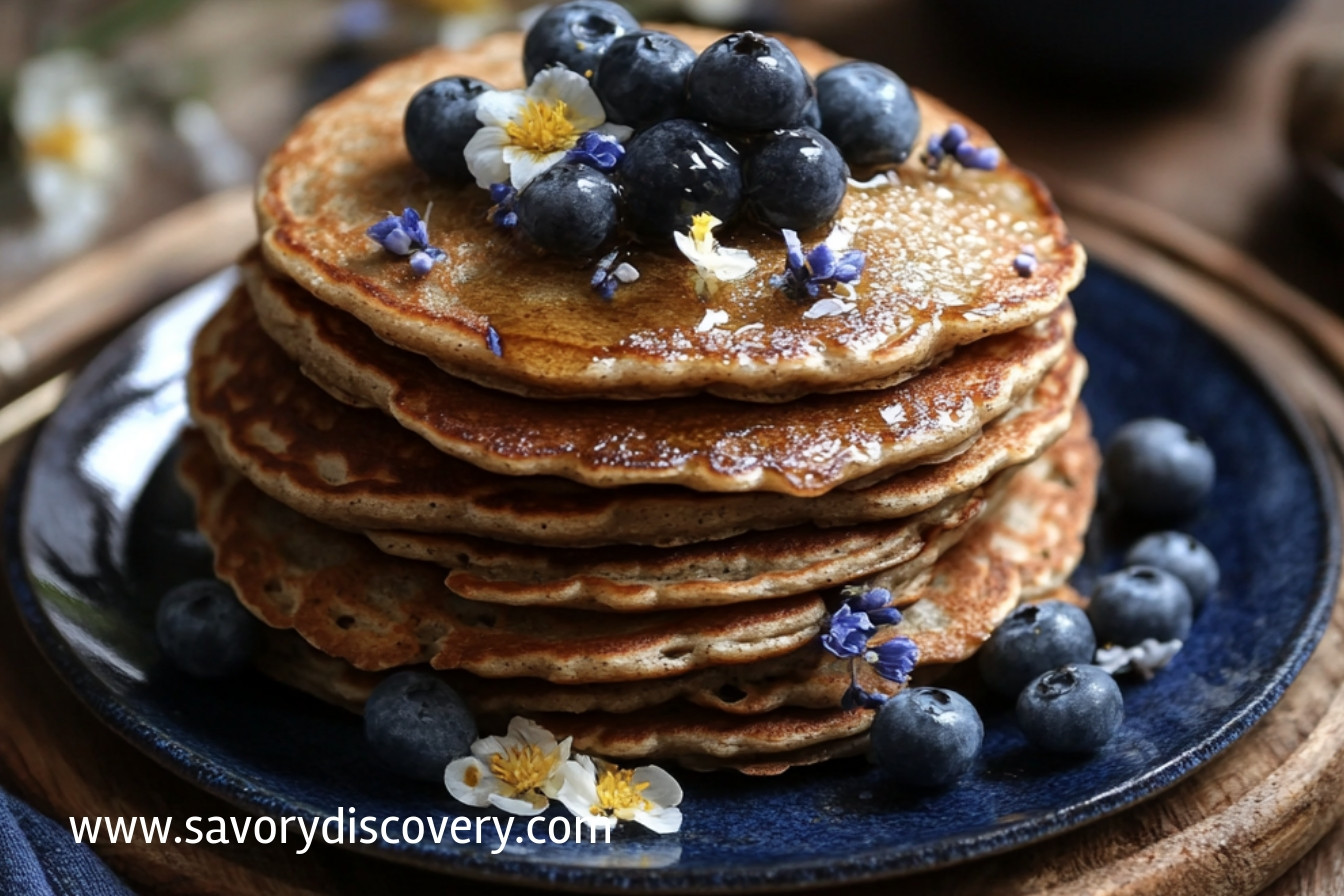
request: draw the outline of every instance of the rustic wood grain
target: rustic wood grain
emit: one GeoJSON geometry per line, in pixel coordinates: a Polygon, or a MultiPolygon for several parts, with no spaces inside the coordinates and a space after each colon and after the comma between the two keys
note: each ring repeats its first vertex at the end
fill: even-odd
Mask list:
{"type": "MultiPolygon", "coordinates": [[[[1242,896],[1264,890],[1274,896],[1336,894],[1344,869],[1344,610],[1339,604],[1325,639],[1278,706],[1231,748],[1175,787],[1139,806],[1024,850],[899,882],[902,895],[1128,893],[1167,896],[1242,896]]],[[[1344,327],[1235,252],[1089,186],[1061,182],[1071,222],[1094,255],[1161,289],[1240,346],[1336,444],[1344,444],[1344,327]]],[[[239,811],[173,776],[103,727],[58,680],[26,637],[12,603],[0,600],[0,717],[11,721],[0,727],[0,781],[60,821],[72,815],[230,815],[239,811]]],[[[346,894],[444,889],[445,878],[323,846],[300,858],[277,847],[223,848],[133,844],[98,848],[108,862],[145,894],[346,894]]],[[[500,885],[475,885],[473,892],[516,893],[525,891],[500,885]]],[[[13,458],[13,444],[0,449],[0,470],[13,458]]]]}

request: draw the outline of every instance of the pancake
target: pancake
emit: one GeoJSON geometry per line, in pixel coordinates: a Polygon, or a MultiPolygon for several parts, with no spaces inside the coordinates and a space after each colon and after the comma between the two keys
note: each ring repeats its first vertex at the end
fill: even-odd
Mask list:
{"type": "MultiPolygon", "coordinates": [[[[1014,554],[1021,548],[1031,548],[1061,581],[1068,577],[1079,557],[1063,546],[1082,540],[1094,500],[1097,450],[1089,435],[1086,415],[1080,414],[1069,434],[1045,456],[1014,477],[1002,504],[893,602],[906,605],[901,624],[884,628],[875,643],[900,635],[911,638],[919,648],[918,671],[960,663],[970,658],[1004,617],[1025,597],[1014,554]],[[1046,507],[1039,514],[1061,524],[1042,528],[1033,543],[1014,529],[1019,507],[1046,507]]],[[[637,713],[677,701],[723,714],[754,716],[792,708],[822,710],[836,707],[851,681],[849,661],[833,657],[815,640],[785,655],[741,665],[710,668],[656,681],[562,685],[519,679],[484,680],[468,675],[445,673],[445,680],[462,693],[477,715],[494,718],[542,713],[615,715],[637,713]]],[[[327,701],[357,711],[382,676],[361,671],[286,638],[272,641],[261,663],[265,673],[327,701]]],[[[879,678],[866,664],[859,664],[859,681],[866,689],[893,695],[900,686],[879,678]]],[[[1067,585],[1048,595],[1077,600],[1067,585]]]]}
{"type": "Polygon", "coordinates": [[[1029,394],[1067,350],[1075,319],[1067,303],[1037,324],[967,345],[940,364],[890,389],[804,397],[785,404],[752,404],[705,396],[631,402],[539,401],[485,389],[441,372],[422,357],[389,346],[353,318],[313,299],[292,283],[277,278],[250,259],[242,269],[263,327],[309,376],[337,397],[382,410],[442,451],[484,469],[508,475],[555,475],[598,487],[662,483],[718,492],[766,490],[811,498],[846,482],[934,460],[963,444],[1029,394]]]}
{"type": "MultiPolygon", "coordinates": [[[[311,110],[266,164],[259,183],[257,207],[266,259],[323,301],[356,316],[389,342],[421,353],[452,374],[499,390],[544,397],[635,398],[708,392],[744,401],[775,401],[880,383],[924,366],[956,346],[1021,328],[1049,314],[1081,278],[1085,253],[1069,236],[1047,192],[1036,180],[1005,161],[997,170],[929,174],[915,153],[881,187],[851,187],[838,216],[855,229],[854,246],[868,253],[851,312],[808,318],[808,307],[770,287],[769,278],[785,269],[781,237],[748,227],[722,234],[725,244],[748,250],[759,264],[752,276],[723,286],[707,303],[697,295],[689,262],[668,250],[640,248],[631,259],[641,276],[604,303],[590,289],[591,266],[540,255],[523,241],[484,223],[490,200],[484,190],[437,183],[412,165],[402,139],[402,113],[415,90],[440,76],[469,74],[502,89],[522,86],[520,34],[493,35],[466,52],[432,49],[384,67],[351,89],[311,110]],[[392,210],[430,206],[429,237],[451,257],[422,278],[367,238],[363,230],[392,210]],[[1011,261],[1026,246],[1034,247],[1040,264],[1032,277],[1018,277],[1011,261]],[[710,309],[728,316],[720,326],[702,326],[710,309]],[[498,358],[486,344],[488,332],[498,333],[502,352],[498,358]]],[[[918,91],[924,138],[955,120],[967,125],[976,145],[989,145],[989,137],[966,118],[918,91]]],[[[809,41],[790,42],[804,66],[814,73],[841,60],[809,41]]],[[[708,30],[674,26],[671,30],[698,50],[721,36],[708,30]]],[[[809,245],[826,234],[803,234],[809,245]]]]}
{"type": "Polygon", "coordinates": [[[192,415],[221,457],[271,496],[307,516],[342,529],[450,532],[505,541],[564,547],[591,547],[618,542],[666,547],[805,523],[846,526],[915,515],[955,494],[973,490],[1000,471],[1034,459],[1065,430],[1087,367],[1075,350],[1067,353],[1033,392],[993,423],[963,452],[940,464],[918,466],[861,489],[842,487],[812,499],[769,493],[706,494],[674,486],[639,486],[598,490],[555,477],[514,478],[486,472],[442,453],[380,413],[339,403],[298,373],[296,365],[263,333],[241,288],[200,333],[187,381],[192,415]]]}
{"type": "Polygon", "coordinates": [[[184,434],[182,477],[197,503],[197,525],[215,552],[215,575],[230,585],[246,607],[270,627],[294,629],[316,648],[362,669],[376,670],[417,663],[466,670],[483,677],[534,677],[573,683],[653,679],[714,665],[742,663],[790,652],[816,637],[827,612],[823,600],[814,594],[737,606],[642,614],[593,614],[580,611],[492,606],[462,600],[445,589],[441,567],[384,555],[362,537],[329,528],[301,516],[268,497],[216,460],[206,441],[195,431],[184,434]]]}

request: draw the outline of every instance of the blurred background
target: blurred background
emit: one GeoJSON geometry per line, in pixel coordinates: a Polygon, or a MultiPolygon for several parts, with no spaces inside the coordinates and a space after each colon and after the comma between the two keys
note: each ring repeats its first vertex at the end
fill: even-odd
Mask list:
{"type": "MultiPolygon", "coordinates": [[[[1047,177],[1100,183],[1240,247],[1319,299],[1344,308],[1344,59],[1344,0],[721,0],[630,0],[639,18],[785,30],[815,38],[844,53],[880,61],[987,126],[1015,161],[1047,177]]],[[[526,0],[5,0],[0,5],[0,302],[75,258],[207,193],[251,182],[259,162],[306,108],[381,63],[430,43],[462,44],[490,31],[524,24],[538,9],[526,0]]]]}

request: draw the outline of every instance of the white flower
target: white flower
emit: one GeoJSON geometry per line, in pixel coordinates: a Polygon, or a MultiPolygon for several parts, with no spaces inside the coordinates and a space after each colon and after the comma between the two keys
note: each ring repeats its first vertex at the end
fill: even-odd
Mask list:
{"type": "Polygon", "coordinates": [[[530,86],[524,90],[485,92],[478,99],[477,116],[484,126],[476,132],[465,147],[467,165],[479,186],[486,189],[496,183],[509,182],[520,191],[537,176],[562,160],[584,132],[593,130],[624,141],[633,132],[629,127],[606,123],[604,108],[585,77],[562,67],[550,67],[538,73],[530,86]]]}
{"type": "Polygon", "coordinates": [[[59,255],[76,250],[92,239],[113,211],[115,195],[128,165],[126,142],[117,124],[117,115],[106,72],[102,71],[91,56],[74,50],[53,53],[30,60],[18,72],[11,112],[13,126],[23,149],[24,173],[28,192],[42,220],[42,237],[45,251],[59,255]]]}
{"type": "Polygon", "coordinates": [[[557,797],[576,816],[578,822],[602,830],[615,826],[618,821],[634,821],[658,833],[672,833],[681,829],[682,813],[678,806],[682,799],[682,789],[669,773],[656,766],[645,766],[634,769],[623,769],[606,762],[595,763],[587,756],[580,755],[566,763],[563,771],[564,783],[557,797]]]}
{"type": "Polygon", "coordinates": [[[1184,645],[1180,639],[1160,642],[1152,638],[1146,638],[1137,645],[1130,647],[1114,646],[1102,647],[1097,650],[1095,658],[1096,665],[1113,675],[1133,670],[1146,680],[1152,678],[1157,671],[1165,667],[1184,645]]]}
{"type": "Polygon", "coordinates": [[[471,748],[472,755],[453,761],[445,770],[445,784],[450,794],[461,802],[477,807],[490,805],[519,815],[535,815],[545,810],[551,798],[556,796],[564,782],[563,770],[570,754],[571,738],[560,741],[536,723],[520,717],[515,717],[510,721],[506,737],[490,736],[476,741],[471,748]]]}
{"type": "Polygon", "coordinates": [[[721,247],[711,232],[723,222],[708,212],[694,215],[689,233],[674,232],[673,237],[677,247],[695,266],[700,279],[697,285],[702,293],[712,294],[720,283],[741,279],[756,268],[756,262],[746,250],[721,247]]]}

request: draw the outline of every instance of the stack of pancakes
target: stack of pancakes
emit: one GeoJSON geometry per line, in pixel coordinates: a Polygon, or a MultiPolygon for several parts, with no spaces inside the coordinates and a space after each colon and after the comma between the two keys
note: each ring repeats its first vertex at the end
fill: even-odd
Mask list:
{"type": "MultiPolygon", "coordinates": [[[[243,260],[243,284],[198,337],[188,384],[196,430],[188,433],[182,466],[220,574],[249,609],[277,631],[262,662],[268,674],[353,709],[387,670],[432,666],[463,693],[489,731],[520,713],[575,739],[575,749],[619,759],[658,757],[764,773],[861,750],[872,710],[840,708],[852,668],[819,645],[844,584],[888,587],[906,617],[873,640],[905,635],[919,646],[919,677],[968,658],[1018,602],[1059,594],[1081,551],[1099,462],[1078,397],[1086,364],[1073,346],[1068,292],[1080,279],[1084,259],[1040,185],[1006,162],[995,171],[928,170],[914,158],[892,175],[852,185],[839,216],[868,260],[857,288],[798,301],[770,284],[785,265],[780,237],[745,227],[722,238],[757,259],[756,272],[706,295],[687,259],[654,247],[629,256],[640,275],[606,303],[590,290],[591,268],[541,254],[486,222],[486,193],[434,182],[410,163],[399,130],[408,97],[431,79],[464,73],[503,89],[521,86],[519,35],[499,35],[466,52],[432,50],[390,66],[309,114],[271,159],[259,184],[260,246],[243,260]],[[429,206],[429,239],[450,256],[423,278],[363,234],[387,212],[429,206]],[[1028,245],[1039,259],[1033,276],[1019,276],[1011,262],[1028,245]]],[[[954,113],[920,94],[925,134],[945,130],[954,113]]],[[[814,74],[838,60],[813,44],[791,44],[814,74]]],[[[860,685],[889,695],[900,688],[857,661],[860,685]]],[[[682,28],[676,33],[699,50],[718,35],[682,28]]]]}

